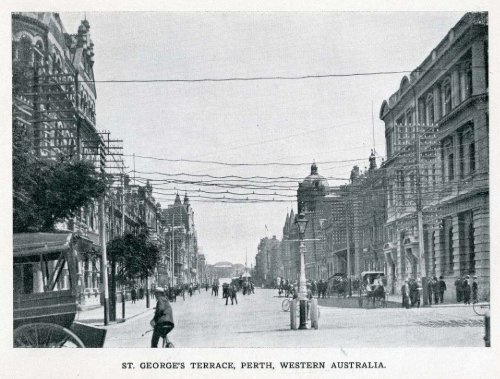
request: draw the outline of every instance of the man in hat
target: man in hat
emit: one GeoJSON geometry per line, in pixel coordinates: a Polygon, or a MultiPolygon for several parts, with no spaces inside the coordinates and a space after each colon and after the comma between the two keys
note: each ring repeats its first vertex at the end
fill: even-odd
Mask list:
{"type": "Polygon", "coordinates": [[[478,300],[478,289],[477,276],[475,276],[473,277],[472,290],[472,299],[473,303],[477,302],[478,300]]]}
{"type": "Polygon", "coordinates": [[[471,287],[469,283],[469,279],[470,279],[469,275],[467,275],[464,280],[462,289],[463,297],[464,304],[470,304],[471,291],[471,287]]]}
{"type": "Polygon", "coordinates": [[[434,300],[434,304],[438,304],[439,303],[440,285],[438,281],[436,276],[434,276],[432,280],[433,290],[434,300]]]}
{"type": "Polygon", "coordinates": [[[443,276],[440,276],[439,281],[439,297],[440,303],[443,303],[444,295],[444,293],[446,290],[447,289],[446,284],[443,278],[443,276]]]}
{"type": "Polygon", "coordinates": [[[154,316],[150,323],[153,328],[153,335],[151,341],[151,348],[158,348],[158,342],[160,337],[165,338],[170,331],[174,328],[173,312],[165,293],[165,289],[161,287],[156,287],[155,292],[157,302],[154,316]]]}
{"type": "Polygon", "coordinates": [[[458,276],[454,283],[455,284],[456,292],[456,300],[458,303],[462,302],[462,287],[463,287],[461,278],[458,276]]]}
{"type": "Polygon", "coordinates": [[[402,306],[407,309],[409,309],[410,305],[410,298],[409,300],[410,292],[409,283],[408,279],[405,279],[403,286],[401,287],[402,299],[402,306]]]}

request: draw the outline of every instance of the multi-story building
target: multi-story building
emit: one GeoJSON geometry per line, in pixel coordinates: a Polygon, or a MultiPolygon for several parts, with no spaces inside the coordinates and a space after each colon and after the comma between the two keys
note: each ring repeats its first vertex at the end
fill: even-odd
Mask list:
{"type": "Polygon", "coordinates": [[[283,267],[283,275],[286,280],[292,281],[298,280],[298,274],[300,267],[299,236],[297,227],[295,223],[295,215],[293,209],[286,216],[285,222],[283,228],[283,234],[281,244],[281,259],[283,267]]]}
{"type": "MultiPolygon", "coordinates": [[[[95,110],[96,98],[96,90],[93,82],[94,46],[89,34],[90,26],[87,20],[82,21],[77,32],[73,34],[67,33],[58,14],[47,12],[17,12],[12,14],[13,124],[14,143],[20,140],[28,143],[33,154],[39,159],[85,159],[93,161],[99,170],[104,171],[106,164],[106,153],[103,140],[97,131],[95,110]]],[[[77,234],[88,242],[78,255],[78,287],[81,305],[99,304],[100,269],[99,260],[100,243],[97,204],[90,204],[72,219],[57,225],[57,229],[77,234]]],[[[61,283],[67,283],[67,269],[61,276],[61,283]]],[[[44,239],[43,235],[39,234],[37,239],[44,239]]],[[[31,235],[26,238],[32,239],[37,236],[31,235]]],[[[14,238],[21,244],[22,239],[14,238]]]]}
{"type": "Polygon", "coordinates": [[[194,212],[190,204],[187,193],[184,198],[184,204],[177,193],[173,204],[169,205],[167,209],[162,210],[162,219],[164,223],[166,253],[170,260],[174,263],[173,280],[173,284],[197,282],[198,280],[197,266],[198,260],[198,250],[197,237],[194,220],[194,212]]]}
{"type": "Polygon", "coordinates": [[[386,257],[394,263],[393,278],[399,287],[405,278],[416,277],[420,268],[423,276],[443,276],[448,286],[447,297],[454,296],[454,282],[457,277],[469,274],[477,275],[481,292],[488,292],[490,276],[489,245],[489,149],[488,98],[488,13],[466,13],[412,73],[401,80],[400,89],[381,105],[380,116],[385,125],[387,160],[383,166],[388,179],[386,240],[385,249],[386,257]],[[417,213],[419,206],[422,211],[423,236],[419,239],[417,213]],[[419,252],[425,257],[419,261],[419,252]]]}
{"type": "Polygon", "coordinates": [[[284,276],[284,268],[282,264],[281,257],[282,252],[281,243],[275,236],[271,238],[266,237],[261,239],[258,246],[258,251],[256,258],[255,274],[256,276],[255,281],[259,284],[264,284],[268,286],[275,284],[278,277],[283,278],[284,276]]]}
{"type": "Polygon", "coordinates": [[[305,259],[306,277],[311,280],[320,280],[325,274],[323,267],[326,267],[326,259],[325,238],[323,229],[323,222],[327,219],[329,212],[329,208],[324,198],[331,192],[328,181],[318,173],[318,168],[315,162],[311,166],[310,174],[299,184],[297,192],[298,210],[298,214],[303,213],[308,220],[308,223],[303,237],[305,241],[306,252],[305,259]]]}

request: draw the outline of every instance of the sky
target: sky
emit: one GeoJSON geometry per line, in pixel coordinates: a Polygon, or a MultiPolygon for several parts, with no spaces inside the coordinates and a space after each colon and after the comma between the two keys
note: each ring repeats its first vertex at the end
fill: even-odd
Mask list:
{"type": "MultiPolygon", "coordinates": [[[[354,164],[366,168],[371,149],[375,147],[379,162],[385,154],[384,125],[378,118],[381,103],[398,89],[403,74],[276,80],[195,82],[97,83],[97,129],[110,130],[114,139],[123,139],[125,159],[129,171],[136,170],[136,180],[165,178],[162,174],[188,173],[197,175],[284,176],[304,179],[310,172],[310,165],[315,159],[320,174],[326,177],[347,179],[354,164]],[[206,160],[233,163],[305,163],[297,166],[229,166],[204,163],[178,162],[147,159],[139,156],[172,159],[206,160]]],[[[87,13],[60,13],[67,32],[75,33],[82,19],[88,18],[95,54],[95,80],[126,80],[276,77],[361,73],[414,70],[464,14],[460,12],[156,12],[87,13]]],[[[237,204],[199,202],[195,197],[200,186],[182,184],[158,185],[153,182],[155,198],[165,207],[172,203],[176,192],[191,195],[199,244],[209,263],[226,260],[236,263],[253,263],[260,239],[267,236],[281,238],[286,214],[293,208],[296,213],[296,199],[289,197],[289,202],[237,204]]],[[[291,196],[295,194],[297,183],[289,183],[291,196]]],[[[330,186],[336,186],[346,181],[331,179],[330,186]]]]}

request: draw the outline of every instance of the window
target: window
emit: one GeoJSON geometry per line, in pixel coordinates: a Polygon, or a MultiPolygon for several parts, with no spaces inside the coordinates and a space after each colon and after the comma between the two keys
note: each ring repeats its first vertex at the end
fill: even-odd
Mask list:
{"type": "Polygon", "coordinates": [[[22,62],[26,64],[31,64],[32,62],[31,47],[31,42],[27,37],[23,37],[20,42],[19,57],[19,58],[22,62]]]}
{"type": "Polygon", "coordinates": [[[42,45],[41,41],[38,41],[35,46],[34,53],[35,57],[35,63],[37,66],[38,67],[43,67],[44,63],[43,60],[44,62],[43,43],[42,45]]]}
{"type": "Polygon", "coordinates": [[[443,105],[444,115],[449,114],[447,113],[451,112],[452,107],[451,98],[451,87],[450,80],[448,77],[443,84],[443,105]]]}
{"type": "Polygon", "coordinates": [[[472,65],[470,61],[468,61],[465,66],[465,91],[466,97],[470,97],[472,94],[473,90],[472,71],[472,65]]]}
{"type": "Polygon", "coordinates": [[[486,88],[488,88],[489,84],[489,71],[488,73],[489,67],[488,46],[488,41],[485,41],[484,44],[484,53],[485,71],[485,76],[486,88]]]}
{"type": "Polygon", "coordinates": [[[443,181],[450,181],[454,180],[455,173],[454,160],[454,147],[452,138],[449,138],[442,142],[443,169],[443,181]]]}
{"type": "Polygon", "coordinates": [[[464,129],[460,132],[460,157],[461,179],[466,177],[475,171],[475,154],[474,131],[473,126],[469,125],[464,129]]]}
{"type": "Polygon", "coordinates": [[[427,125],[433,124],[435,119],[434,114],[434,98],[432,94],[427,95],[426,104],[426,115],[425,120],[427,125]]]}

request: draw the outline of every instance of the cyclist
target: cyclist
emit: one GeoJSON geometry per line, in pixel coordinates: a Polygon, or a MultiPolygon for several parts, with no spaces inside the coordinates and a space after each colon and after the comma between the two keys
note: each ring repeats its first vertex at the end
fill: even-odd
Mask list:
{"type": "Polygon", "coordinates": [[[159,339],[161,337],[165,339],[167,335],[174,327],[173,313],[169,302],[166,297],[165,290],[161,287],[156,287],[155,293],[157,300],[156,308],[154,316],[150,323],[153,328],[153,335],[151,341],[151,348],[157,348],[159,339]]]}

